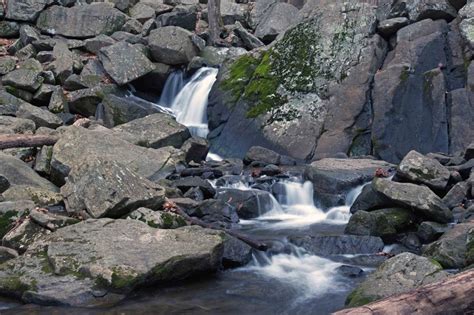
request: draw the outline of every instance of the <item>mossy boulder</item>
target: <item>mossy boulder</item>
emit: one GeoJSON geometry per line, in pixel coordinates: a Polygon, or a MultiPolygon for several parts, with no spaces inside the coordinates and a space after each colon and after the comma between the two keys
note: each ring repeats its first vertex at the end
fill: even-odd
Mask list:
{"type": "Polygon", "coordinates": [[[396,294],[407,292],[414,289],[419,286],[440,280],[448,276],[447,272],[443,271],[441,266],[436,262],[428,258],[415,255],[411,253],[402,253],[386,261],[372,274],[353,291],[346,299],[346,306],[353,307],[364,305],[374,301],[380,299],[396,294]]]}

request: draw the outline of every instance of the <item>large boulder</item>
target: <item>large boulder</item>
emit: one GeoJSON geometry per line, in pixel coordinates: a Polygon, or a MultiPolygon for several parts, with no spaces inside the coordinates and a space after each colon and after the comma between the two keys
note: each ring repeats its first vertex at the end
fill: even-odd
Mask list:
{"type": "Polygon", "coordinates": [[[8,73],[2,77],[2,84],[11,86],[14,88],[21,89],[30,92],[34,92],[40,87],[43,82],[44,78],[40,75],[42,70],[25,68],[20,68],[8,73]]]}
{"type": "Polygon", "coordinates": [[[81,164],[86,160],[96,158],[103,160],[115,161],[126,166],[134,172],[148,179],[155,180],[165,177],[175,170],[175,165],[184,160],[182,152],[170,147],[158,149],[150,149],[134,145],[107,132],[99,131],[93,131],[78,127],[69,127],[60,137],[58,141],[53,148],[53,154],[51,164],[51,172],[55,182],[63,184],[72,167],[81,164]]]}
{"type": "Polygon", "coordinates": [[[0,290],[6,294],[19,297],[26,303],[37,303],[45,305],[90,306],[109,305],[122,299],[135,288],[147,284],[165,284],[166,282],[179,280],[202,273],[217,270],[222,256],[224,236],[218,233],[197,227],[188,227],[172,230],[155,229],[138,220],[122,220],[100,219],[91,220],[63,228],[35,242],[24,255],[9,261],[0,267],[0,290]]]}
{"type": "Polygon", "coordinates": [[[255,35],[264,42],[268,43],[272,41],[281,33],[285,31],[299,20],[298,9],[294,6],[288,3],[278,2],[268,10],[264,14],[262,18],[257,26],[255,30],[255,35]]]}
{"type": "Polygon", "coordinates": [[[75,166],[68,175],[65,186],[61,187],[61,192],[64,197],[67,211],[72,214],[78,214],[84,210],[93,218],[108,217],[117,218],[127,214],[141,207],[145,207],[158,210],[164,202],[164,189],[148,180],[138,175],[125,166],[112,161],[105,161],[89,159],[81,164],[75,166]]]}
{"type": "Polygon", "coordinates": [[[149,36],[148,41],[151,54],[155,61],[171,65],[188,64],[198,53],[198,49],[194,44],[192,39],[193,33],[177,26],[165,26],[152,31],[149,36]]]}
{"type": "Polygon", "coordinates": [[[36,126],[34,122],[28,119],[19,118],[7,116],[0,116],[0,134],[32,134],[36,131],[36,126]]]}
{"type": "Polygon", "coordinates": [[[66,37],[79,38],[88,38],[103,34],[109,35],[121,29],[126,20],[126,15],[114,8],[108,3],[93,3],[89,5],[80,5],[69,8],[56,5],[50,7],[42,12],[38,18],[37,22],[37,26],[43,33],[51,35],[61,35],[66,37]]]}
{"type": "Polygon", "coordinates": [[[346,301],[346,305],[350,307],[360,306],[392,295],[411,291],[419,286],[431,283],[442,279],[448,276],[447,272],[443,271],[441,266],[430,259],[410,253],[402,253],[386,261],[372,274],[349,295],[346,301]]]}
{"type": "Polygon", "coordinates": [[[377,23],[373,5],[363,1],[349,2],[328,0],[307,2],[300,12],[304,20],[281,35],[268,50],[250,54],[229,60],[221,67],[217,82],[211,91],[208,112],[210,132],[211,150],[219,155],[242,157],[251,146],[260,145],[300,160],[309,160],[331,156],[341,151],[353,155],[365,155],[370,154],[370,97],[370,85],[374,74],[380,67],[385,55],[386,43],[381,37],[373,35],[377,23]]]}
{"type": "Polygon", "coordinates": [[[474,222],[468,222],[464,223],[458,224],[446,232],[436,241],[426,246],[423,250],[423,255],[431,258],[437,261],[445,268],[462,268],[466,266],[466,255],[468,248],[468,240],[469,234],[474,228],[474,222]]]}
{"type": "Polygon", "coordinates": [[[143,54],[143,52],[134,46],[126,42],[120,42],[113,45],[100,49],[99,58],[102,63],[105,70],[118,85],[124,85],[147,74],[155,69],[155,67],[151,61],[143,54]]]}
{"type": "Polygon", "coordinates": [[[408,181],[420,184],[424,184],[436,191],[444,192],[448,183],[450,176],[450,171],[439,162],[436,160],[423,155],[415,151],[410,151],[403,159],[400,163],[397,169],[397,176],[408,181]]]}
{"type": "Polygon", "coordinates": [[[6,9],[5,16],[8,19],[29,22],[34,22],[40,13],[50,2],[49,0],[9,0],[8,5],[4,5],[6,9]]]}
{"type": "Polygon", "coordinates": [[[415,213],[429,220],[441,223],[449,223],[453,220],[453,216],[450,210],[443,203],[441,199],[428,188],[425,186],[420,186],[409,183],[399,183],[377,177],[372,183],[374,190],[390,200],[395,204],[408,209],[412,209],[415,213]]]}
{"type": "Polygon", "coordinates": [[[175,118],[170,115],[162,113],[156,113],[145,117],[134,120],[116,127],[112,130],[125,133],[121,138],[128,140],[133,143],[138,145],[156,149],[163,147],[170,146],[177,148],[181,147],[186,140],[191,136],[188,129],[183,125],[176,122],[175,118]]]}
{"type": "Polygon", "coordinates": [[[446,38],[448,27],[446,21],[426,19],[405,27],[398,31],[396,48],[386,60],[382,69],[376,73],[372,95],[373,99],[373,113],[372,140],[375,153],[381,158],[390,162],[399,162],[410,150],[415,149],[420,153],[437,152],[448,153],[449,148],[447,108],[445,93],[447,89],[447,83],[444,75],[439,66],[448,64],[446,53],[448,45],[446,38]]]}
{"type": "Polygon", "coordinates": [[[386,170],[392,167],[391,163],[368,159],[340,159],[326,158],[312,163],[305,171],[305,178],[313,183],[316,196],[323,206],[334,206],[334,204],[344,204],[348,193],[352,189],[373,179],[377,169],[381,168],[386,170]]]}
{"type": "Polygon", "coordinates": [[[251,190],[229,189],[224,189],[223,191],[219,191],[216,198],[225,202],[235,207],[239,218],[246,219],[252,219],[272,210],[274,206],[274,197],[268,192],[261,190],[251,190]]]}

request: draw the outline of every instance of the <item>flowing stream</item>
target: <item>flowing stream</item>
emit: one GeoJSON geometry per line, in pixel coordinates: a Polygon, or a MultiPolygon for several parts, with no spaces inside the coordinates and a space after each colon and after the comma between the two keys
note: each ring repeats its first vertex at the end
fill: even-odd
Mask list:
{"type": "MultiPolygon", "coordinates": [[[[297,176],[273,181],[272,186],[280,189],[273,189],[270,200],[258,202],[260,216],[251,220],[241,220],[239,225],[241,230],[252,237],[271,244],[271,249],[267,252],[254,252],[250,263],[245,266],[177,284],[171,287],[154,289],[145,289],[112,308],[104,310],[67,309],[67,314],[181,314],[185,313],[200,314],[326,314],[344,307],[344,302],[348,293],[362,280],[341,275],[338,270],[342,263],[331,258],[316,256],[290,243],[288,238],[309,235],[341,235],[350,216],[349,208],[363,187],[356,187],[348,193],[345,204],[328,209],[321,209],[316,206],[317,202],[312,183],[303,181],[301,177],[297,176]]],[[[189,127],[193,135],[205,137],[208,133],[207,122],[207,107],[208,95],[216,79],[217,69],[211,68],[201,68],[189,80],[185,80],[182,72],[175,72],[170,75],[158,105],[169,109],[176,117],[179,122],[189,127]]],[[[258,188],[243,176],[236,182],[215,188],[218,192],[228,189],[248,190],[258,192],[258,188]]],[[[34,314],[63,314],[64,308],[35,306],[23,313],[30,314],[34,309],[34,314]]],[[[23,312],[16,309],[15,315],[23,312]]]]}

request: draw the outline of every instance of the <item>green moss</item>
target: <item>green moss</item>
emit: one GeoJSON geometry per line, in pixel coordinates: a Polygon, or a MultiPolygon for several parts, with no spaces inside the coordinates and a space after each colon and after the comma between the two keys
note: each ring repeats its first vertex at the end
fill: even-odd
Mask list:
{"type": "Polygon", "coordinates": [[[433,78],[436,77],[437,73],[436,71],[429,71],[424,74],[423,89],[423,90],[425,94],[429,94],[432,91],[433,87],[433,78]]]}
{"type": "Polygon", "coordinates": [[[400,78],[399,76],[401,82],[406,82],[408,79],[410,75],[409,68],[410,67],[404,66],[400,74],[400,78]]]}
{"type": "Polygon", "coordinates": [[[118,268],[117,268],[112,271],[114,272],[113,273],[111,279],[111,286],[113,289],[120,290],[127,288],[132,288],[137,282],[137,277],[122,270],[118,268]]]}
{"type": "Polygon", "coordinates": [[[6,292],[10,292],[21,293],[30,289],[30,286],[22,281],[19,276],[15,275],[11,275],[4,278],[0,281],[0,285],[2,289],[2,291],[6,292]]]}
{"type": "Polygon", "coordinates": [[[18,216],[18,212],[17,212],[13,210],[5,212],[3,215],[0,216],[0,237],[2,237],[6,234],[7,234],[16,218],[18,216]]]}
{"type": "Polygon", "coordinates": [[[249,55],[244,55],[236,60],[230,67],[228,77],[227,79],[223,81],[222,86],[224,89],[230,91],[232,95],[232,101],[235,102],[240,98],[243,91],[253,75],[253,73],[260,60],[249,55]]]}
{"type": "Polygon", "coordinates": [[[372,302],[378,299],[377,298],[377,297],[368,296],[364,295],[361,289],[357,289],[353,291],[349,295],[346,300],[345,305],[349,307],[356,307],[364,305],[372,302]]]}
{"type": "Polygon", "coordinates": [[[435,265],[441,269],[443,269],[442,265],[436,260],[432,258],[429,258],[430,261],[435,265]]]}

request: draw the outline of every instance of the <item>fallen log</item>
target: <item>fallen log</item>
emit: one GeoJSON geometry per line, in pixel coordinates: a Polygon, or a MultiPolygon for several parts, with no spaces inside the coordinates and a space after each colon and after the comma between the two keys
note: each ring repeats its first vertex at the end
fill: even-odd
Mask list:
{"type": "Polygon", "coordinates": [[[47,145],[47,146],[54,145],[58,141],[58,137],[47,135],[18,135],[0,135],[0,150],[11,148],[30,147],[37,147],[47,145]]]}
{"type": "Polygon", "coordinates": [[[411,314],[428,314],[432,315],[457,314],[474,314],[474,270],[469,270],[431,284],[425,285],[409,292],[391,296],[381,300],[359,307],[338,311],[333,315],[356,315],[411,314]]]}
{"type": "Polygon", "coordinates": [[[173,202],[168,200],[167,200],[164,207],[166,211],[172,212],[181,216],[187,222],[192,225],[198,225],[205,228],[223,231],[229,235],[234,237],[244,242],[253,248],[261,251],[265,251],[269,248],[267,244],[253,239],[246,235],[240,233],[240,232],[233,230],[224,228],[220,228],[193,217],[191,217],[182,209],[173,202]]]}

